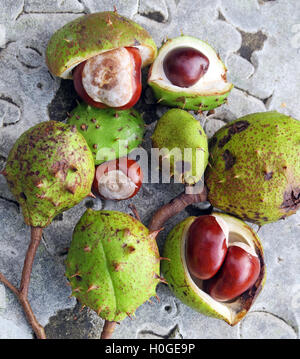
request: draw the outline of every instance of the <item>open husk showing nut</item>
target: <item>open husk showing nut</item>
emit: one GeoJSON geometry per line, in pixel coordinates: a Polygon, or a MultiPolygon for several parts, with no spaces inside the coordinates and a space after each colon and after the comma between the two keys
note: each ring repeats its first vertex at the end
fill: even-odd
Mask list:
{"type": "Polygon", "coordinates": [[[258,236],[246,223],[232,216],[226,214],[214,212],[213,215],[224,220],[228,226],[229,232],[228,244],[229,246],[236,242],[243,243],[250,247],[256,253],[260,263],[260,271],[257,279],[254,285],[233,300],[226,302],[221,302],[214,299],[204,291],[203,286],[204,282],[193,276],[188,269],[186,257],[186,245],[188,233],[190,227],[197,217],[189,217],[175,226],[168,236],[165,244],[163,256],[169,258],[169,261],[163,261],[162,266],[162,272],[170,287],[176,296],[185,304],[197,311],[205,315],[223,320],[232,326],[236,324],[245,316],[260,292],[265,282],[266,274],[263,250],[262,245],[258,236]]]}

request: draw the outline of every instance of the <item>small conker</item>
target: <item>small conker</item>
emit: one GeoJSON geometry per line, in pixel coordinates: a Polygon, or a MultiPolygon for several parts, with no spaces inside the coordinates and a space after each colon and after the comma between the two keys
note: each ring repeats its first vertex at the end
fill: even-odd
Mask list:
{"type": "Polygon", "coordinates": [[[96,167],[95,175],[92,190],[98,195],[104,199],[111,200],[123,200],[131,198],[136,195],[141,187],[143,179],[143,174],[141,169],[137,162],[126,157],[123,157],[116,160],[106,162],[96,167]]]}
{"type": "Polygon", "coordinates": [[[204,283],[204,290],[214,299],[218,301],[230,301],[243,293],[253,286],[257,280],[260,272],[260,262],[258,257],[254,250],[247,244],[240,242],[233,242],[229,247],[223,264],[217,275],[204,283]]]}
{"type": "Polygon", "coordinates": [[[224,260],[227,250],[229,230],[225,221],[212,215],[205,215],[197,218],[192,224],[189,229],[186,245],[186,256],[188,268],[191,274],[200,279],[208,279],[214,276],[220,268],[224,260]]]}
{"type": "Polygon", "coordinates": [[[181,87],[190,87],[196,83],[207,71],[209,66],[209,61],[207,57],[201,52],[194,48],[188,47],[178,47],[171,51],[167,54],[164,60],[163,65],[164,72],[166,76],[172,84],[181,87]]]}
{"type": "Polygon", "coordinates": [[[88,104],[94,107],[101,108],[111,107],[120,110],[131,108],[140,98],[142,88],[141,77],[141,70],[142,60],[138,49],[134,47],[121,48],[116,49],[99,54],[79,64],[73,71],[73,80],[75,89],[79,96],[88,104]]]}

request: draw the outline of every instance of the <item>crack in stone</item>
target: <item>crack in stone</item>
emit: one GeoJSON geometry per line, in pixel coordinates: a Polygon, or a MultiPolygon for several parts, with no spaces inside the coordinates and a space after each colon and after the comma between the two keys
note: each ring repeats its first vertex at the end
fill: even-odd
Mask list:
{"type": "Polygon", "coordinates": [[[0,171],[1,171],[5,168],[6,158],[0,154],[0,171]]]}
{"type": "Polygon", "coordinates": [[[164,16],[158,11],[152,11],[154,12],[143,13],[139,13],[140,15],[148,18],[157,22],[162,23],[166,21],[164,16]]]}
{"type": "Polygon", "coordinates": [[[12,41],[8,41],[3,45],[4,46],[0,48],[0,54],[1,52],[1,51],[5,50],[9,45],[18,42],[16,41],[10,40],[12,41]]]}
{"type": "Polygon", "coordinates": [[[258,3],[261,5],[263,5],[268,2],[273,2],[277,0],[258,0],[258,3]]]}
{"type": "Polygon", "coordinates": [[[25,1],[23,1],[23,3],[22,8],[17,16],[16,15],[15,22],[16,22],[22,14],[23,14],[25,5],[25,1]]]}
{"type": "Polygon", "coordinates": [[[262,99],[263,102],[266,108],[269,109],[270,104],[272,100],[274,94],[274,90],[271,95],[268,97],[264,99],[262,99]]]}
{"type": "Polygon", "coordinates": [[[79,4],[80,3],[83,7],[83,12],[86,14],[90,13],[89,9],[88,8],[85,3],[81,0],[77,0],[79,4]]]}
{"type": "Polygon", "coordinates": [[[50,251],[49,247],[47,243],[47,241],[44,235],[44,233],[42,233],[42,239],[41,241],[44,246],[45,249],[48,254],[52,257],[54,257],[52,253],[50,251]]]}
{"type": "Polygon", "coordinates": [[[82,14],[83,15],[87,13],[82,11],[78,12],[66,11],[56,11],[58,12],[52,11],[48,11],[50,12],[44,11],[32,11],[26,12],[28,11],[23,11],[21,15],[29,14],[45,14],[56,15],[58,14],[63,15],[67,14],[78,15],[82,14]]]}
{"type": "Polygon", "coordinates": [[[161,335],[154,332],[150,330],[143,330],[139,332],[138,335],[138,336],[143,335],[143,336],[148,335],[154,336],[158,338],[165,339],[166,339],[166,336],[161,335]]]}
{"type": "Polygon", "coordinates": [[[13,204],[17,207],[18,211],[19,213],[20,211],[20,206],[18,202],[14,200],[6,198],[6,197],[0,195],[0,200],[6,201],[12,204],[13,204]]]}
{"type": "Polygon", "coordinates": [[[30,70],[32,69],[36,69],[41,67],[40,65],[36,66],[29,65],[23,62],[19,57],[20,56],[16,56],[17,59],[20,63],[22,65],[28,69],[30,70]]]}
{"type": "Polygon", "coordinates": [[[262,49],[264,45],[264,43],[267,39],[267,36],[261,31],[259,31],[255,33],[251,33],[245,32],[239,29],[236,30],[240,32],[242,39],[242,44],[238,52],[239,55],[250,62],[251,64],[251,57],[254,51],[258,51],[262,49]]]}
{"type": "Polygon", "coordinates": [[[221,9],[218,9],[218,15],[217,20],[219,20],[227,22],[227,21],[222,12],[221,9]]]}
{"type": "Polygon", "coordinates": [[[171,330],[168,334],[166,338],[167,339],[178,339],[178,337],[181,339],[183,339],[183,335],[180,332],[179,326],[177,323],[172,330],[171,328],[171,330]]]}
{"type": "Polygon", "coordinates": [[[166,335],[158,334],[151,330],[142,330],[137,334],[140,335],[144,335],[142,336],[149,335],[154,336],[158,338],[165,339],[183,339],[183,335],[180,332],[179,326],[177,323],[166,335]]]}
{"type": "MultiPolygon", "coordinates": [[[[276,314],[273,313],[266,310],[257,310],[249,312],[249,314],[261,313],[268,314],[274,317],[283,322],[288,326],[295,332],[296,336],[297,337],[298,337],[299,331],[298,327],[295,325],[289,322],[285,319],[276,314]]],[[[242,333],[241,333],[243,325],[243,321],[242,320],[239,324],[239,335],[240,339],[243,339],[242,333]]]]}
{"type": "MultiPolygon", "coordinates": [[[[242,92],[248,96],[250,96],[262,102],[263,104],[265,99],[266,100],[270,98],[269,97],[267,98],[261,98],[255,95],[244,89],[240,88],[236,86],[234,88],[242,92]]],[[[272,94],[273,96],[273,93],[272,94]]]]}
{"type": "MultiPolygon", "coordinates": [[[[32,69],[36,69],[41,67],[41,64],[36,65],[28,63],[29,62],[24,62],[24,60],[22,60],[22,56],[21,51],[16,57],[17,59],[20,63],[21,64],[27,68],[31,70],[32,69]]],[[[34,53],[38,55],[41,59],[43,56],[43,55],[41,52],[41,51],[34,47],[29,45],[28,45],[23,48],[30,50],[34,53]]],[[[30,61],[30,59],[27,60],[30,61]]],[[[26,58],[25,59],[26,61],[26,58]]]]}
{"type": "MultiPolygon", "coordinates": [[[[18,112],[17,114],[18,118],[14,121],[10,122],[4,122],[7,109],[5,111],[3,115],[3,122],[2,127],[12,126],[16,124],[21,121],[22,115],[21,107],[9,97],[8,97],[4,95],[0,95],[0,101],[5,101],[11,105],[9,110],[8,111],[12,109],[10,108],[16,107],[18,112]]],[[[13,114],[16,115],[16,113],[13,114]]]]}
{"type": "Polygon", "coordinates": [[[151,20],[155,21],[159,23],[165,23],[169,22],[168,19],[170,15],[170,10],[166,3],[162,1],[162,3],[166,6],[167,10],[167,14],[166,18],[165,15],[158,9],[153,9],[155,8],[149,9],[142,9],[140,8],[141,4],[141,1],[138,1],[138,3],[137,14],[141,16],[145,17],[151,20]]]}

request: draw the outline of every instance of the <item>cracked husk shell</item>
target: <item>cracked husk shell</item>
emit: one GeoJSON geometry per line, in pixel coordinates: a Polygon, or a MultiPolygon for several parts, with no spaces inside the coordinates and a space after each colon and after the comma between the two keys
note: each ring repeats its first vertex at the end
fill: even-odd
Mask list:
{"type": "Polygon", "coordinates": [[[152,296],[154,296],[156,287],[159,281],[160,259],[155,238],[143,224],[128,214],[115,211],[95,211],[88,209],[77,224],[74,230],[73,237],[66,262],[66,275],[70,282],[73,294],[82,304],[96,311],[99,316],[108,321],[119,321],[134,314],[135,310],[152,296]]]}
{"type": "Polygon", "coordinates": [[[201,112],[211,110],[225,103],[228,96],[233,86],[231,83],[227,82],[226,75],[227,70],[220,58],[213,48],[205,42],[194,37],[190,36],[181,36],[166,41],[159,50],[157,57],[151,66],[148,77],[148,83],[151,87],[158,102],[162,104],[187,110],[192,110],[201,112]],[[205,54],[210,60],[210,67],[207,73],[198,82],[204,84],[199,87],[197,85],[187,88],[176,86],[170,83],[163,71],[163,61],[165,57],[169,52],[178,47],[191,47],[196,49],[205,54]],[[217,66],[220,76],[214,77],[214,68],[217,66]]]}
{"type": "Polygon", "coordinates": [[[248,221],[261,225],[284,218],[295,213],[300,205],[300,159],[299,155],[300,141],[300,122],[288,116],[275,112],[270,112],[250,114],[230,123],[219,130],[212,138],[209,143],[210,153],[210,162],[211,166],[207,169],[205,177],[209,191],[208,198],[212,205],[226,212],[248,221]]]}
{"type": "Polygon", "coordinates": [[[197,183],[201,178],[204,172],[208,162],[208,147],[206,134],[198,121],[188,112],[180,109],[171,109],[164,114],[158,121],[154,132],[152,136],[152,147],[159,149],[162,156],[160,163],[162,170],[170,170],[170,176],[174,176],[175,180],[191,184],[197,183]]]}
{"type": "Polygon", "coordinates": [[[142,59],[142,67],[146,66],[152,63],[157,53],[157,49],[155,44],[148,32],[136,23],[120,15],[116,12],[102,12],[84,15],[68,23],[53,34],[48,44],[46,52],[46,61],[50,71],[53,75],[65,78],[72,78],[72,69],[80,63],[100,53],[122,47],[137,47],[140,51],[142,59]]]}
{"type": "Polygon", "coordinates": [[[78,203],[90,193],[95,169],[92,155],[83,136],[77,131],[75,126],[71,126],[55,121],[41,122],[23,133],[15,143],[9,154],[5,170],[6,179],[10,189],[21,206],[25,223],[34,227],[46,227],[56,215],[72,207],[78,203]]]}
{"type": "Polygon", "coordinates": [[[167,257],[171,261],[163,261],[161,266],[162,272],[169,285],[170,288],[174,293],[184,304],[205,315],[223,320],[232,326],[238,323],[247,313],[263,287],[266,277],[263,249],[258,236],[246,223],[232,216],[215,212],[213,215],[222,219],[226,222],[229,228],[229,243],[237,241],[244,242],[252,247],[256,252],[259,258],[261,265],[261,270],[258,278],[255,284],[248,290],[231,302],[219,302],[215,300],[202,290],[202,281],[192,276],[187,267],[185,256],[185,245],[189,228],[197,217],[188,217],[174,227],[167,237],[164,248],[163,257],[167,257]]]}
{"type": "Polygon", "coordinates": [[[83,135],[89,146],[92,152],[96,166],[106,161],[113,160],[125,156],[141,144],[142,142],[145,130],[145,124],[139,112],[132,108],[127,110],[103,109],[94,108],[82,102],[72,111],[67,122],[72,125],[76,126],[79,132],[83,135]]]}

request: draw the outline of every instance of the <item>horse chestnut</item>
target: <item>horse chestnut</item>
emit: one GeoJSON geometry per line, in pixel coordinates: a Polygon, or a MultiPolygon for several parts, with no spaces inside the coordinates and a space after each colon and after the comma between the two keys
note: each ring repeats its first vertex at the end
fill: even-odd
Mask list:
{"type": "Polygon", "coordinates": [[[237,297],[252,287],[257,280],[260,272],[260,262],[258,256],[252,248],[246,244],[241,242],[234,242],[229,246],[228,251],[223,264],[217,275],[204,283],[204,289],[211,297],[218,301],[229,301],[237,297]]]}
{"type": "Polygon", "coordinates": [[[79,96],[89,105],[99,108],[103,108],[112,107],[121,110],[131,108],[140,98],[142,88],[141,79],[141,72],[142,60],[138,49],[133,47],[121,48],[116,49],[99,54],[81,63],[74,69],[73,74],[74,87],[79,96]]]}
{"type": "Polygon", "coordinates": [[[190,87],[196,83],[207,71],[209,66],[209,61],[207,57],[202,53],[196,49],[189,47],[178,47],[168,53],[164,60],[163,64],[163,68],[166,76],[172,84],[181,87],[190,87]]]}
{"type": "Polygon", "coordinates": [[[186,245],[186,253],[187,265],[191,274],[200,279],[208,279],[214,276],[220,268],[224,260],[227,250],[229,230],[227,224],[222,218],[211,215],[205,215],[197,218],[192,224],[189,229],[186,245]]]}
{"type": "Polygon", "coordinates": [[[137,194],[142,184],[143,178],[143,174],[141,169],[137,162],[126,157],[123,157],[116,160],[106,162],[96,167],[95,177],[93,184],[93,191],[101,197],[108,200],[123,200],[131,198],[137,194]]]}

